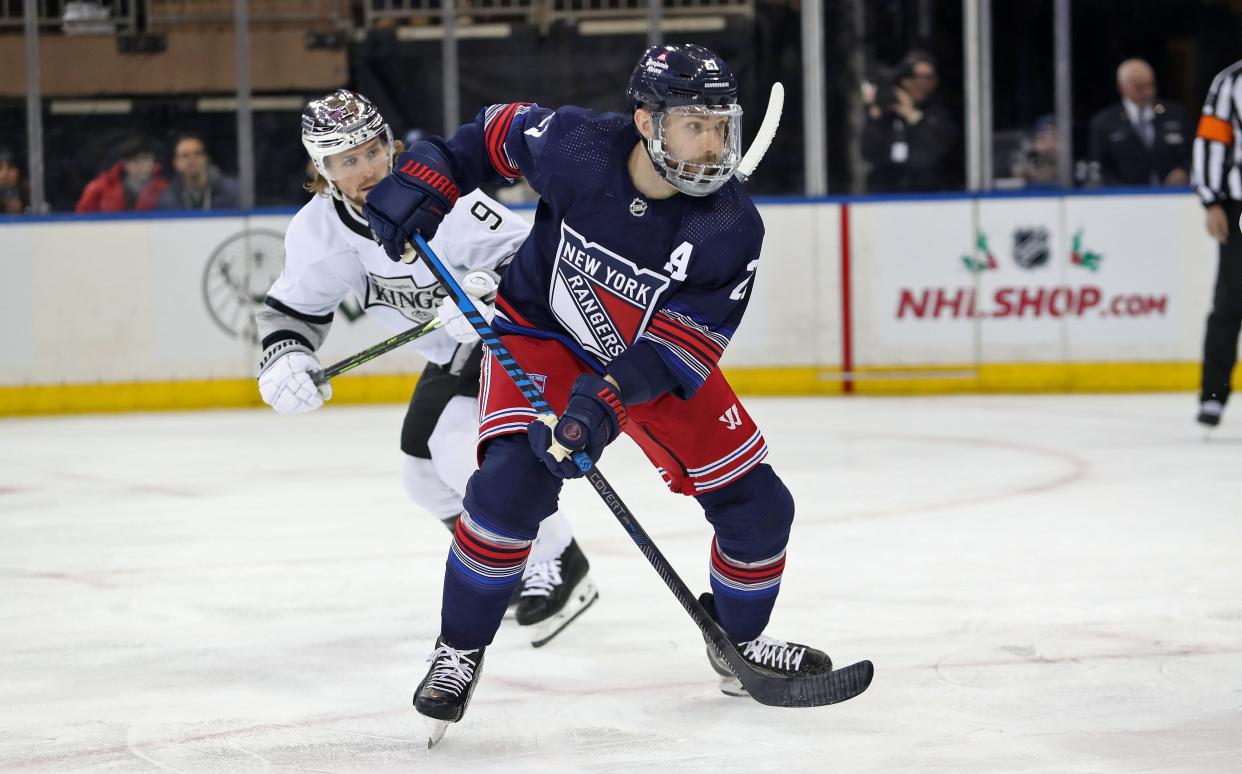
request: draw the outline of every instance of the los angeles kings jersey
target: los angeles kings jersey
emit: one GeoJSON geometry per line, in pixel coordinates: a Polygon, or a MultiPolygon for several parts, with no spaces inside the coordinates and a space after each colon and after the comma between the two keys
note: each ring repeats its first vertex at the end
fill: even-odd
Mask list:
{"type": "Polygon", "coordinates": [[[664,200],[647,199],[634,186],[626,165],[640,138],[629,115],[597,113],[572,106],[551,111],[528,103],[491,105],[446,141],[432,138],[448,155],[461,190],[470,190],[485,182],[523,177],[541,197],[533,228],[501,282],[495,327],[501,331],[559,340],[599,373],[631,347],[652,347],[677,381],[676,392],[685,398],[695,393],[716,366],[744,314],[764,235],[762,220],[742,185],[734,179],[710,196],[696,197],[680,194],[664,200]]]}
{"type": "MultiPolygon", "coordinates": [[[[326,196],[315,196],[295,215],[286,233],[284,270],[268,292],[266,303],[269,308],[312,326],[328,326],[341,302],[352,293],[368,314],[397,333],[434,319],[440,300],[447,295],[421,260],[410,264],[391,261],[374,240],[365,219],[342,201],[326,196]]],[[[462,197],[429,243],[458,279],[474,269],[496,269],[510,259],[529,232],[529,223],[480,191],[462,197]]],[[[457,343],[441,329],[410,343],[428,360],[442,364],[451,361],[457,343]]]]}

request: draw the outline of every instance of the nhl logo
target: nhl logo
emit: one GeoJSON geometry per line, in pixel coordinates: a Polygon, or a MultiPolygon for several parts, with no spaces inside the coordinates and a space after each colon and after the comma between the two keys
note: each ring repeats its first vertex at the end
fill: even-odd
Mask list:
{"type": "Polygon", "coordinates": [[[1014,231],[1013,237],[1014,241],[1013,250],[1015,262],[1024,269],[1032,269],[1047,264],[1050,256],[1049,245],[1049,234],[1047,228],[1042,227],[1034,228],[1019,228],[1014,231]]]}
{"type": "Polygon", "coordinates": [[[636,197],[629,206],[629,210],[632,215],[636,217],[640,217],[644,215],[648,207],[648,203],[643,199],[639,197],[636,197]]]}

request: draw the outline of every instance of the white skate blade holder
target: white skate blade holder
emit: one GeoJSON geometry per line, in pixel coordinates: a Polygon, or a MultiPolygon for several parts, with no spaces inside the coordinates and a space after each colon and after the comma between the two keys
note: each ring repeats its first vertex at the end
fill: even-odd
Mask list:
{"type": "Polygon", "coordinates": [[[533,647],[541,647],[550,641],[595,602],[599,596],[598,591],[588,574],[580,580],[563,607],[553,615],[536,623],[521,627],[528,635],[533,647]]]}

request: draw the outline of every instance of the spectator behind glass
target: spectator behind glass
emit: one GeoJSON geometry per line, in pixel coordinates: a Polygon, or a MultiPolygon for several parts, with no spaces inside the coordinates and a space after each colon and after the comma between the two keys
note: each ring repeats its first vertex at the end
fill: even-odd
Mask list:
{"type": "Polygon", "coordinates": [[[27,211],[27,203],[28,197],[13,152],[5,148],[0,148],[0,215],[8,215],[21,214],[27,211]]]}
{"type": "Polygon", "coordinates": [[[94,212],[116,212],[136,210],[152,210],[156,208],[160,196],[168,182],[163,178],[160,167],[155,161],[155,154],[145,140],[139,137],[132,137],[121,144],[120,160],[89,183],[84,190],[75,208],[77,213],[94,212]]]}
{"type": "Polygon", "coordinates": [[[1055,116],[1047,115],[1036,120],[1032,135],[1024,141],[1022,146],[1016,154],[1011,165],[1012,175],[1023,180],[1027,187],[1055,187],[1058,183],[1058,159],[1057,126],[1055,116]]]}
{"type": "Polygon", "coordinates": [[[1188,186],[1192,132],[1185,109],[1177,103],[1157,98],[1155,74],[1149,64],[1141,59],[1128,59],[1117,68],[1117,86],[1122,101],[1095,114],[1090,121],[1090,139],[1091,181],[1106,185],[1159,186],[1188,186]]]}
{"type": "Polygon", "coordinates": [[[869,164],[868,190],[874,192],[913,191],[935,191],[961,187],[959,129],[948,113],[935,99],[938,80],[934,58],[928,53],[915,51],[906,56],[895,75],[880,77],[877,84],[863,83],[863,98],[866,114],[862,148],[864,157],[869,164]]]}
{"type": "Polygon", "coordinates": [[[240,195],[239,184],[235,178],[225,176],[211,162],[201,137],[192,133],[181,133],[174,142],[172,165],[176,174],[161,195],[158,204],[160,209],[194,210],[233,209],[240,207],[240,195]]]}

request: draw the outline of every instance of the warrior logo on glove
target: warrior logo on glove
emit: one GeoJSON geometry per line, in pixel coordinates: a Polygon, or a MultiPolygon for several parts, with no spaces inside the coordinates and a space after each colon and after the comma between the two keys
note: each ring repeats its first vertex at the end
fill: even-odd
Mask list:
{"type": "Polygon", "coordinates": [[[397,157],[397,167],[392,174],[380,181],[367,195],[365,213],[378,242],[393,261],[401,261],[407,245],[416,233],[431,241],[445,216],[458,200],[460,191],[453,179],[448,161],[441,149],[428,142],[421,142],[397,157]]]}

